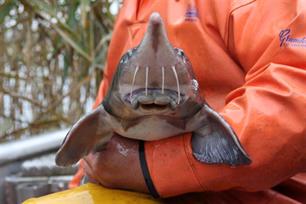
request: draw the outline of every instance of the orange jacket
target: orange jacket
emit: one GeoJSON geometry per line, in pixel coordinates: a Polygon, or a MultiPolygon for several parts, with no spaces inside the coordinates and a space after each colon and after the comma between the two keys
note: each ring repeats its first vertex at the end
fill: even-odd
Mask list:
{"type": "Polygon", "coordinates": [[[197,161],[192,155],[190,140],[190,134],[182,135],[159,141],[145,143],[145,153],[150,175],[159,194],[163,196],[170,196],[188,192],[205,191],[217,191],[235,188],[252,191],[268,188],[299,172],[306,170],[306,28],[306,3],[302,0],[279,0],[275,1],[257,0],[227,0],[223,1],[211,0],[166,0],[144,1],[130,0],[124,2],[117,20],[109,50],[104,78],[101,84],[97,99],[96,105],[100,103],[107,90],[119,60],[123,53],[139,44],[143,36],[149,16],[153,11],[159,12],[164,19],[170,42],[176,47],[182,48],[189,57],[200,85],[201,94],[214,109],[218,111],[231,125],[237,134],[241,142],[253,161],[251,165],[233,168],[220,165],[206,165],[197,161]]]}

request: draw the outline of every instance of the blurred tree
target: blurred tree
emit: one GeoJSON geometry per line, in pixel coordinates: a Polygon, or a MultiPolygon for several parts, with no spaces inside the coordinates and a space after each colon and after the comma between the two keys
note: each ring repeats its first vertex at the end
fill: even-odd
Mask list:
{"type": "Polygon", "coordinates": [[[115,15],[119,8],[121,1],[116,0],[0,0],[0,141],[5,141],[45,131],[53,128],[57,128],[69,125],[75,121],[83,114],[90,109],[93,102],[102,76],[105,59],[115,15]]]}

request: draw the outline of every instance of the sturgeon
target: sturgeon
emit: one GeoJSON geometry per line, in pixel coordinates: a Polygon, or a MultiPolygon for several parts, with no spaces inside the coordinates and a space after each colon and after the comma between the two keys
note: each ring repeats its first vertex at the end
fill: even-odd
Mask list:
{"type": "Polygon", "coordinates": [[[172,47],[168,39],[162,18],[157,12],[151,14],[146,32],[142,41],[138,46],[126,52],[121,59],[108,92],[102,103],[97,108],[74,124],[68,133],[56,155],[56,164],[60,166],[66,166],[74,164],[80,159],[93,151],[97,151],[110,140],[111,136],[116,133],[124,137],[147,141],[157,140],[185,133],[192,132],[192,138],[191,143],[194,157],[199,161],[208,164],[224,164],[233,166],[250,164],[251,160],[241,145],[235,133],[229,124],[215,111],[211,108],[199,94],[199,86],[192,69],[192,65],[182,49],[172,47]]]}

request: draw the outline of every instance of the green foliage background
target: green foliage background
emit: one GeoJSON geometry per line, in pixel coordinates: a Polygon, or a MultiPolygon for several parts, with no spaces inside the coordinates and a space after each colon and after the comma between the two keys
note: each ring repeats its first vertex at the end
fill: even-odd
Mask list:
{"type": "Polygon", "coordinates": [[[70,125],[83,114],[90,109],[96,95],[99,83],[103,75],[103,67],[114,21],[114,16],[120,5],[120,0],[16,0],[0,0],[0,141],[6,141],[32,135],[41,132],[70,125]]]}

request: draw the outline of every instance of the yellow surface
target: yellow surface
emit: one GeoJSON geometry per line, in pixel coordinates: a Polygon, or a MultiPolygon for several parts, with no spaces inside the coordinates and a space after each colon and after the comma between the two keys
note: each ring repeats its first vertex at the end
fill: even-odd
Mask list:
{"type": "Polygon", "coordinates": [[[163,203],[154,199],[150,196],[145,194],[138,193],[119,190],[107,189],[103,187],[93,184],[89,183],[73,189],[60,192],[52,194],[38,198],[32,198],[24,202],[23,204],[159,204],[163,203]]]}

